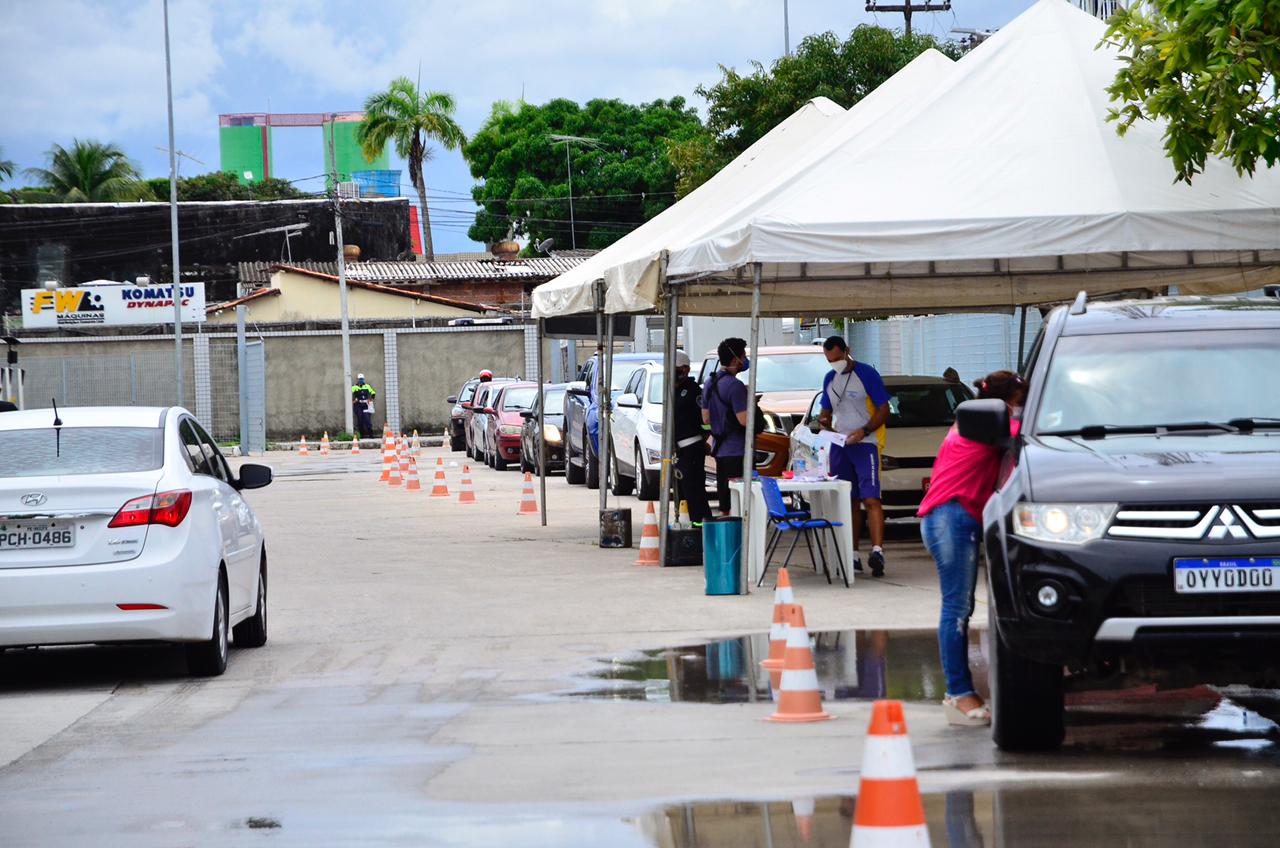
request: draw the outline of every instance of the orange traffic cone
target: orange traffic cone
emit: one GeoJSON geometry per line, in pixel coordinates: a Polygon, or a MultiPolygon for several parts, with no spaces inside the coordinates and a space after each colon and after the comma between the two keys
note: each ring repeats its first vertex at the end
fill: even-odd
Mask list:
{"type": "Polygon", "coordinates": [[[408,457],[408,471],[405,488],[406,491],[420,491],[421,487],[416,460],[412,457],[408,457]]]}
{"type": "Polygon", "coordinates": [[[834,719],[822,709],[821,694],[818,684],[811,647],[801,605],[791,603],[785,607],[787,630],[787,643],[783,670],[781,677],[777,711],[767,720],[782,722],[810,722],[834,719]]]}
{"type": "Polygon", "coordinates": [[[397,459],[399,465],[402,478],[406,478],[408,473],[411,456],[407,450],[406,443],[402,441],[400,444],[397,459]]]}
{"type": "Polygon", "coordinates": [[[391,465],[395,464],[395,444],[388,427],[384,432],[383,447],[383,467],[379,480],[386,483],[389,479],[389,470],[391,465]]]}
{"type": "Polygon", "coordinates": [[[778,578],[775,588],[773,618],[770,629],[770,640],[768,657],[759,664],[764,668],[770,670],[781,670],[784,664],[787,640],[787,627],[784,617],[784,607],[795,602],[787,568],[783,567],[778,569],[778,578]]]}
{"type": "Polygon", "coordinates": [[[323,433],[319,452],[321,456],[328,456],[330,452],[330,441],[326,430],[323,433]]]}
{"type": "Polygon", "coordinates": [[[905,719],[901,701],[875,701],[865,745],[850,848],[878,848],[882,846],[918,846],[928,848],[930,842],[905,719]]]}
{"type": "Polygon", "coordinates": [[[309,456],[309,451],[306,436],[304,435],[300,437],[300,444],[298,452],[300,456],[306,457],[309,456]]]}
{"type": "Polygon", "coordinates": [[[638,558],[634,563],[638,565],[659,565],[659,529],[653,502],[650,500],[644,520],[638,558]]]}
{"type": "Polygon", "coordinates": [[[412,433],[411,448],[412,453],[416,456],[419,455],[421,447],[418,432],[415,428],[412,433]]]}
{"type": "Polygon", "coordinates": [[[816,809],[816,800],[812,798],[802,798],[791,801],[797,830],[803,842],[809,842],[813,835],[814,817],[816,809]]]}
{"type": "Polygon", "coordinates": [[[462,475],[458,503],[477,503],[472,483],[470,476],[469,465],[463,465],[462,475]]]}
{"type": "Polygon", "coordinates": [[[388,482],[390,486],[395,487],[401,486],[402,482],[401,466],[397,463],[392,463],[388,469],[388,482]]]}
{"type": "Polygon", "coordinates": [[[436,468],[433,487],[430,493],[430,497],[447,497],[449,496],[443,463],[438,461],[436,468]]]}
{"type": "Polygon", "coordinates": [[[361,452],[360,447],[360,438],[359,434],[353,436],[351,451],[351,455],[356,456],[360,455],[361,452]]]}
{"type": "Polygon", "coordinates": [[[530,473],[526,472],[524,476],[524,485],[518,512],[519,515],[534,514],[538,514],[538,507],[530,473]]]}

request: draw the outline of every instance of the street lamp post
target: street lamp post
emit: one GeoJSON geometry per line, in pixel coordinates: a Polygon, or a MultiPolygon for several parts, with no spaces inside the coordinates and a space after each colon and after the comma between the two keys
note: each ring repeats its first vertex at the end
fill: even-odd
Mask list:
{"type": "Polygon", "coordinates": [[[175,365],[177,405],[182,406],[185,398],[182,340],[182,301],[180,275],[177,194],[177,150],[175,142],[169,29],[168,0],[163,0],[165,56],[170,176],[170,214],[172,271],[171,278],[171,293],[174,309],[175,365]]]}
{"type": "Polygon", "coordinates": [[[570,223],[571,247],[576,250],[576,231],[574,218],[572,176],[570,153],[570,146],[574,143],[579,143],[589,147],[597,147],[601,144],[598,139],[568,135],[551,135],[550,137],[554,143],[565,143],[566,159],[566,165],[568,177],[568,194],[570,223]]]}

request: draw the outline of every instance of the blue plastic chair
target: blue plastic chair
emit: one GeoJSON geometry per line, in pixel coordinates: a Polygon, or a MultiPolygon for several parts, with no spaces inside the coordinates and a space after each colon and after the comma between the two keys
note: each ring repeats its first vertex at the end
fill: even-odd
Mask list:
{"type": "Polygon", "coordinates": [[[784,533],[794,533],[792,543],[782,567],[787,567],[801,537],[805,540],[816,572],[820,559],[823,572],[830,584],[832,579],[820,535],[824,529],[831,532],[837,559],[839,574],[849,588],[848,574],[844,566],[834,528],[842,526],[842,522],[833,522],[826,519],[814,519],[809,511],[788,509],[776,478],[760,477],[762,490],[770,524],[773,532],[765,551],[764,565],[757,586],[761,586],[769,567],[771,559],[784,533]],[[814,542],[818,542],[815,554],[814,542]]]}

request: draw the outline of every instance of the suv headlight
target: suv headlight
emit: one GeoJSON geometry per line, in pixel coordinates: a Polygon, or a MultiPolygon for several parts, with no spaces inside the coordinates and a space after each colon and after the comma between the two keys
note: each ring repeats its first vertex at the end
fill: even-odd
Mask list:
{"type": "Polygon", "coordinates": [[[507,435],[521,435],[522,427],[518,425],[501,425],[499,429],[502,434],[507,435]]]}
{"type": "Polygon", "coordinates": [[[648,427],[650,431],[656,434],[661,435],[662,431],[662,423],[649,421],[648,423],[648,427]]]}
{"type": "Polygon", "coordinates": [[[1118,507],[1115,503],[1058,504],[1021,502],[1015,508],[1013,518],[1013,531],[1015,535],[1033,540],[1069,544],[1081,544],[1103,536],[1118,507]]]}

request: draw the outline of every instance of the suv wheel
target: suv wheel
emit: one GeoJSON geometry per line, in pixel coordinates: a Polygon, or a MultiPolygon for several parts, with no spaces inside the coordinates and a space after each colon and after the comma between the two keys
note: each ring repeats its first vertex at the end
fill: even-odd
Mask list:
{"type": "Polygon", "coordinates": [[[1005,644],[996,627],[993,608],[989,606],[989,630],[991,647],[990,668],[990,684],[992,699],[992,735],[997,747],[1007,751],[1053,750],[1060,746],[1064,738],[1064,680],[1062,667],[1026,659],[1012,652],[1005,644]]]}
{"type": "Polygon", "coordinates": [[[586,439],[584,433],[584,463],[586,467],[585,476],[588,489],[597,489],[601,486],[599,463],[599,459],[598,455],[593,455],[590,450],[590,444],[586,439]]]}
{"type": "Polygon", "coordinates": [[[644,467],[642,450],[638,444],[635,447],[635,480],[637,499],[644,501],[653,501],[658,499],[658,474],[646,471],[644,467]]]}
{"type": "Polygon", "coordinates": [[[585,482],[585,474],[582,467],[574,462],[574,455],[570,446],[566,445],[565,454],[566,459],[565,464],[565,475],[566,483],[572,485],[579,485],[585,482]]]}

